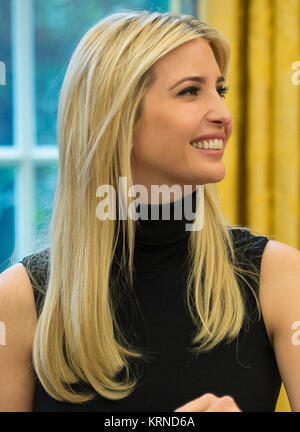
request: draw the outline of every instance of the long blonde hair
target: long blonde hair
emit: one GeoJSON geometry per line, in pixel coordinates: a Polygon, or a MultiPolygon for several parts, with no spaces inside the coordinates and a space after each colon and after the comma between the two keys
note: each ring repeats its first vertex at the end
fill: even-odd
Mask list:
{"type": "MultiPolygon", "coordinates": [[[[99,221],[96,216],[97,199],[96,190],[99,185],[113,185],[118,194],[125,193],[119,189],[118,178],[124,176],[128,181],[128,188],[132,186],[131,159],[132,140],[141,115],[143,97],[153,81],[153,66],[158,59],[185,42],[201,37],[208,41],[221,71],[226,77],[230,50],[227,42],[219,31],[191,16],[168,13],[133,12],[111,15],[100,21],[83,36],[70,61],[61,90],[58,116],[59,169],[50,234],[49,279],[36,330],[33,352],[33,361],[36,372],[46,391],[56,399],[77,403],[89,400],[97,393],[112,400],[124,398],[134,390],[138,378],[130,376],[129,359],[142,358],[141,353],[125,339],[119,326],[111,293],[113,287],[118,287],[119,279],[113,278],[112,265],[120,231],[128,245],[128,256],[124,250],[119,264],[129,290],[133,282],[133,257],[136,224],[132,219],[99,221]],[[95,390],[80,393],[72,386],[78,382],[85,382],[95,390]],[[116,378],[120,372],[124,372],[122,380],[116,378]]],[[[205,187],[205,223],[202,231],[191,231],[189,247],[190,265],[187,289],[187,302],[192,317],[198,329],[196,336],[191,340],[195,353],[212,348],[222,341],[231,341],[238,335],[245,318],[244,299],[238,283],[238,277],[244,278],[238,267],[228,227],[219,206],[216,185],[208,183],[205,187]]],[[[250,272],[256,278],[258,273],[250,272]]]]}

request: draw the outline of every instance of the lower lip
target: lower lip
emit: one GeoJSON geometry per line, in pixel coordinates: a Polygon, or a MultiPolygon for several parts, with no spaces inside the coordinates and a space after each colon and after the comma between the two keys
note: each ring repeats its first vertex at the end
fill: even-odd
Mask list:
{"type": "Polygon", "coordinates": [[[209,149],[199,149],[192,146],[191,147],[195,150],[200,152],[204,154],[204,155],[216,157],[222,157],[224,152],[224,149],[215,149],[217,150],[209,149]]]}

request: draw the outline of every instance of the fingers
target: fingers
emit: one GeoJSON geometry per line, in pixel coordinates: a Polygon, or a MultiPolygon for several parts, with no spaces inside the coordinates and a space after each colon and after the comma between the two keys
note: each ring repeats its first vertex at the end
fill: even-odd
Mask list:
{"type": "Polygon", "coordinates": [[[205,411],[207,412],[241,412],[240,408],[237,405],[232,397],[227,395],[220,398],[216,398],[216,399],[212,405],[205,411]]]}
{"type": "Polygon", "coordinates": [[[181,412],[192,412],[205,411],[214,403],[217,398],[215,395],[208,393],[176,409],[175,411],[181,412]]]}
{"type": "Polygon", "coordinates": [[[195,399],[180,407],[175,410],[175,412],[241,412],[240,408],[237,405],[232,397],[228,396],[218,397],[213,394],[208,393],[195,399]]]}

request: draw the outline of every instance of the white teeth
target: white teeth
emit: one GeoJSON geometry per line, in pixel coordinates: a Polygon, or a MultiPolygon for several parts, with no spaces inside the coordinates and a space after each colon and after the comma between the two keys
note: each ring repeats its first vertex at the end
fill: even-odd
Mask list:
{"type": "Polygon", "coordinates": [[[214,140],[199,142],[193,142],[191,145],[196,148],[205,149],[222,149],[223,147],[223,140],[221,139],[214,139],[214,140]]]}

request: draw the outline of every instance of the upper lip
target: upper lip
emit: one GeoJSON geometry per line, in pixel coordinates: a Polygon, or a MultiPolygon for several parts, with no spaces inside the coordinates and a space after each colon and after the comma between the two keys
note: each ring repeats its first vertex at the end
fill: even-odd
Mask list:
{"type": "Polygon", "coordinates": [[[209,139],[220,139],[224,141],[225,139],[225,135],[221,133],[216,133],[214,134],[206,134],[198,137],[192,140],[191,143],[196,142],[197,142],[209,139]]]}

